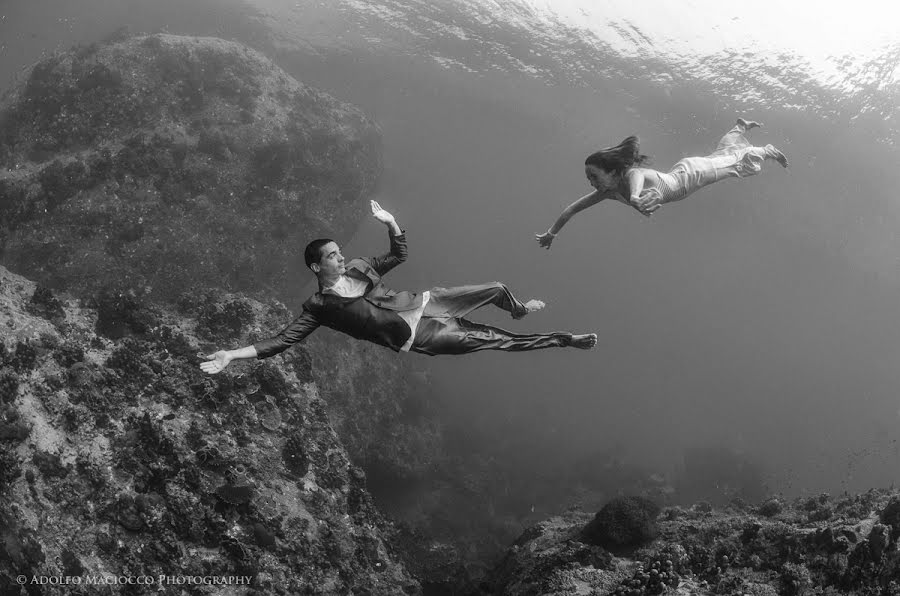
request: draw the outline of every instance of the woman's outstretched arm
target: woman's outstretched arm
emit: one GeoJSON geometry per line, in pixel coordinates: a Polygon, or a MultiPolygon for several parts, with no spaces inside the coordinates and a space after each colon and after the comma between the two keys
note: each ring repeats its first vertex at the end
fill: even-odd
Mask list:
{"type": "Polygon", "coordinates": [[[555,222],[545,234],[536,234],[536,239],[541,247],[549,249],[553,240],[570,218],[579,212],[592,206],[606,198],[605,194],[597,190],[580,198],[565,208],[555,222]]]}

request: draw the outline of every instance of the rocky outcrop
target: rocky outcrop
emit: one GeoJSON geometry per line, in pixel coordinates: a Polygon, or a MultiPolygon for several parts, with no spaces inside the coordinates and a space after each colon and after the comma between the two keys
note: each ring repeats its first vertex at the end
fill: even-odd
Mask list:
{"type": "MultiPolygon", "coordinates": [[[[406,396],[402,376],[362,379],[363,349],[332,335],[267,361],[238,365],[213,378],[198,371],[198,353],[252,342],[275,333],[292,317],[278,299],[294,298],[308,280],[300,253],[310,237],[346,234],[355,227],[381,166],[378,129],[356,109],[299,83],[255,51],[223,40],[156,35],[118,39],[52,56],[33,67],[0,107],[0,214],[3,262],[35,278],[37,284],[3,270],[0,297],[0,408],[0,490],[11,505],[0,517],[0,563],[8,581],[18,572],[33,575],[127,574],[248,575],[267,593],[416,593],[420,588],[390,551],[391,527],[378,514],[365,487],[365,474],[350,461],[372,458],[374,436],[387,430],[403,439],[385,441],[385,457],[404,470],[407,434],[394,429],[402,412],[382,407],[382,402],[406,396]],[[313,359],[334,349],[349,359],[341,369],[313,371],[313,359]],[[377,423],[354,435],[343,407],[377,423]],[[333,429],[328,410],[353,448],[349,454],[333,429]],[[323,400],[341,391],[356,392],[330,406],[323,400]],[[63,289],[77,299],[61,300],[50,288],[63,289]],[[372,417],[359,410],[367,404],[378,410],[372,417]]],[[[368,363],[392,355],[374,353],[368,363]]]]}
{"type": "Polygon", "coordinates": [[[653,542],[617,556],[586,541],[584,531],[593,515],[575,510],[539,523],[524,532],[483,584],[484,593],[526,595],[572,595],[721,594],[785,595],[816,594],[893,594],[900,590],[900,494],[894,491],[874,490],[864,494],[833,499],[827,495],[774,504],[772,499],[752,508],[739,501],[722,510],[715,509],[702,501],[690,508],[672,507],[664,509],[657,520],[659,535],[653,542]]]}
{"type": "MultiPolygon", "coordinates": [[[[415,594],[421,590],[388,546],[394,531],[372,506],[362,471],[351,462],[329,422],[319,388],[310,380],[309,359],[299,356],[276,367],[267,361],[237,363],[213,377],[199,371],[197,354],[208,342],[226,339],[243,342],[271,333],[290,317],[279,303],[264,304],[237,294],[183,307],[189,316],[123,296],[107,296],[95,309],[61,297],[0,267],[0,501],[0,594],[20,594],[15,577],[134,576],[252,577],[251,587],[268,594],[415,594]],[[116,330],[114,339],[96,331],[116,330]]],[[[158,583],[142,586],[22,586],[21,594],[160,593],[158,583]]],[[[206,586],[203,593],[233,593],[234,586],[206,586]]],[[[174,586],[162,586],[163,593],[174,593],[174,586]]]]}
{"type": "Polygon", "coordinates": [[[379,131],[358,109],[301,84],[256,51],[222,39],[153,35],[114,40],[54,55],[33,66],[0,107],[0,248],[4,265],[44,285],[85,294],[114,280],[126,287],[140,289],[157,298],[173,299],[186,289],[196,287],[274,295],[283,300],[296,296],[307,280],[301,251],[310,238],[345,234],[355,228],[381,168],[379,131]]]}
{"type": "MultiPolygon", "coordinates": [[[[33,66],[0,107],[0,231],[0,262],[43,285],[94,299],[101,310],[137,300],[190,306],[207,327],[226,327],[230,313],[213,308],[215,292],[237,291],[298,306],[310,277],[301,255],[306,242],[318,236],[346,239],[358,223],[381,169],[379,130],[359,110],[296,81],[262,55],[242,45],[219,39],[153,35],[116,39],[52,56],[33,66]]],[[[272,361],[316,360],[307,380],[318,380],[333,421],[353,460],[398,479],[422,474],[440,445],[440,430],[428,416],[421,396],[407,386],[404,365],[390,352],[325,332],[310,338],[308,350],[293,350],[272,361]]],[[[146,325],[131,320],[133,331],[144,332],[146,325]]],[[[129,330],[104,329],[109,337],[129,330]]]]}

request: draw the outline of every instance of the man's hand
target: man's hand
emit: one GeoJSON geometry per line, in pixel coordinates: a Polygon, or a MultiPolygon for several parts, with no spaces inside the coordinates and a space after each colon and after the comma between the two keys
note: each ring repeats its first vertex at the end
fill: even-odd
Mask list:
{"type": "Polygon", "coordinates": [[[631,196],[630,203],[634,208],[647,217],[651,216],[655,211],[662,206],[660,193],[654,190],[647,190],[637,197],[631,196]]]}
{"type": "Polygon", "coordinates": [[[216,374],[222,371],[233,359],[229,352],[223,350],[207,356],[207,361],[200,364],[200,368],[205,372],[209,374],[216,374]]]}
{"type": "Polygon", "coordinates": [[[555,237],[556,236],[549,232],[542,234],[536,234],[535,236],[536,240],[542,248],[549,249],[555,237]]]}
{"type": "Polygon", "coordinates": [[[396,236],[401,234],[402,232],[393,215],[383,209],[377,201],[371,200],[370,203],[372,214],[377,220],[389,227],[391,233],[396,236]]]}
{"type": "Polygon", "coordinates": [[[371,200],[370,203],[372,214],[379,222],[389,225],[396,223],[394,216],[382,208],[377,201],[371,200]]]}

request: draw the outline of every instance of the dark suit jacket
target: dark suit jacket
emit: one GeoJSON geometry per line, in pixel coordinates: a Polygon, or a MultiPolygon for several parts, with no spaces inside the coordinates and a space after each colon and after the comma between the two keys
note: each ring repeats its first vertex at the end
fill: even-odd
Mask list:
{"type": "Polygon", "coordinates": [[[384,256],[352,259],[346,266],[346,275],[368,282],[367,290],[363,296],[356,298],[345,298],[331,294],[323,294],[321,290],[304,302],[302,313],[276,336],[254,344],[259,358],[266,358],[277,354],[303,339],[321,325],[337,330],[357,338],[373,342],[399,351],[409,338],[411,332],[409,326],[397,313],[416,309],[422,305],[422,294],[403,291],[396,292],[384,286],[382,276],[408,258],[405,232],[397,236],[390,235],[390,251],[384,256]]]}

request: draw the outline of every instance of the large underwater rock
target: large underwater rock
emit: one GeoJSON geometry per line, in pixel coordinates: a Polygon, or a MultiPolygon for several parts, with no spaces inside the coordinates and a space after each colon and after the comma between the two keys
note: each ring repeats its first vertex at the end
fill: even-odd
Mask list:
{"type": "MultiPolygon", "coordinates": [[[[416,594],[422,591],[389,546],[395,532],[373,506],[362,471],[350,461],[330,423],[318,386],[309,380],[309,359],[298,358],[277,367],[266,361],[239,363],[212,377],[201,372],[193,355],[213,335],[243,341],[281,326],[290,314],[277,303],[265,304],[237,295],[226,295],[190,316],[133,301],[102,302],[97,310],[60,297],[0,267],[0,527],[0,594],[140,594],[181,593],[182,586],[95,586],[79,591],[71,586],[17,586],[15,576],[54,576],[252,576],[253,594],[416,594]],[[113,340],[94,330],[131,327],[130,334],[113,340]]],[[[213,594],[247,593],[248,587],[213,586],[196,591],[213,594]]]]}
{"type": "MultiPolygon", "coordinates": [[[[211,291],[235,291],[298,305],[311,278],[301,256],[306,242],[318,236],[348,237],[367,210],[366,198],[381,171],[380,132],[358,109],[302,84],[254,50],[222,39],[155,35],[120,39],[51,56],[32,67],[0,105],[0,263],[49,287],[104,301],[108,295],[190,305],[196,314],[208,306],[204,295],[211,291]]],[[[324,354],[312,374],[327,393],[329,410],[352,458],[398,479],[422,474],[439,449],[440,429],[424,415],[422,395],[409,388],[406,369],[391,352],[322,331],[309,340],[310,351],[291,350],[284,359],[324,354]]]]}
{"type": "MultiPolygon", "coordinates": [[[[361,218],[381,168],[379,130],[355,108],[301,84],[252,49],[218,39],[155,35],[120,39],[51,56],[32,67],[0,105],[0,262],[42,284],[36,300],[32,300],[33,282],[25,282],[28,319],[6,310],[15,321],[42,326],[51,347],[63,341],[65,366],[51,374],[50,390],[75,382],[74,396],[52,399],[55,417],[40,428],[53,436],[82,431],[83,420],[97,419],[98,430],[115,418],[118,432],[153,434],[181,418],[159,420],[180,410],[177,401],[191,394],[207,404],[189,445],[178,442],[178,449],[192,449],[224,479],[220,452],[237,459],[248,441],[264,440],[274,459],[258,466],[274,473],[283,467],[279,452],[311,423],[328,440],[317,445],[303,434],[302,451],[350,461],[378,474],[379,485],[422,478],[442,451],[441,430],[425,402],[423,389],[408,382],[408,366],[392,352],[324,330],[272,360],[239,365],[214,379],[198,376],[196,352],[247,344],[272,334],[292,318],[278,301],[299,304],[301,288],[311,280],[301,253],[307,241],[318,236],[348,237],[361,218]],[[233,396],[259,385],[268,400],[283,384],[283,371],[293,371],[291,392],[314,396],[314,415],[293,415],[280,404],[233,396]],[[66,339],[71,321],[48,287],[82,298],[86,318],[75,336],[66,339]],[[192,349],[157,338],[171,325],[162,324],[159,312],[182,318],[192,349]],[[100,349],[85,387],[69,377],[70,360],[100,349]],[[116,392],[137,394],[141,408],[157,416],[146,419],[122,413],[116,392]],[[118,370],[149,382],[148,386],[122,385],[118,370]],[[243,294],[277,306],[265,317],[243,294]]],[[[299,516],[326,533],[322,544],[304,527],[307,542],[290,544],[296,555],[279,573],[298,576],[294,586],[323,585],[325,591],[368,581],[356,570],[364,549],[385,551],[382,543],[353,527],[344,527],[341,499],[362,502],[374,519],[363,474],[349,463],[353,479],[336,498],[303,480],[317,501],[336,503],[339,509],[299,516]],[[308,573],[299,571],[300,561],[313,560],[308,573]],[[377,546],[355,546],[357,539],[377,546]]],[[[127,472],[152,470],[155,494],[167,495],[157,460],[170,458],[148,447],[113,445],[117,453],[147,456],[127,472]]],[[[22,466],[7,458],[7,475],[0,461],[0,481],[17,482],[16,504],[31,493],[23,490],[22,466]]],[[[35,333],[16,324],[0,330],[0,337],[18,359],[14,332],[33,338],[35,333]]],[[[136,526],[146,504],[132,489],[124,499],[144,503],[127,507],[126,525],[136,526]]],[[[200,502],[218,511],[231,488],[221,496],[204,486],[200,502]]],[[[25,429],[19,418],[0,428],[0,435],[16,440],[25,429]]],[[[28,525],[15,516],[0,519],[2,536],[28,525]]],[[[398,590],[409,585],[401,564],[386,585],[398,590]]],[[[20,567],[29,545],[16,542],[8,563],[20,567]]],[[[33,544],[59,558],[49,532],[33,544]]],[[[249,535],[227,538],[228,549],[242,552],[249,535]]],[[[215,549],[222,541],[194,532],[191,539],[215,549]]],[[[257,519],[248,527],[265,537],[274,532],[257,519]]],[[[276,482],[285,507],[298,496],[276,482]]],[[[0,385],[20,386],[18,373],[0,377],[0,385]]],[[[160,568],[178,568],[161,561],[179,559],[175,552],[155,558],[160,568]]],[[[300,455],[289,461],[314,468],[312,456],[300,455]]],[[[31,450],[16,448],[23,462],[35,460],[31,450]]],[[[195,463],[186,451],[176,457],[188,467],[195,463]]],[[[36,353],[45,357],[54,350],[37,343],[36,353]]],[[[79,521],[60,520],[61,528],[74,528],[79,521]]],[[[124,562],[110,554],[109,569],[124,562]]],[[[237,480],[252,466],[242,462],[237,480]]],[[[376,572],[390,567],[379,561],[376,572]]],[[[247,493],[239,481],[237,495],[247,493]]]]}
{"type": "Polygon", "coordinates": [[[170,298],[193,286],[293,297],[308,280],[301,252],[307,241],[318,236],[344,236],[356,226],[381,170],[380,131],[356,108],[300,83],[259,53],[240,44],[223,40],[156,34],[96,44],[48,57],[32,67],[0,106],[0,257],[6,266],[47,286],[88,293],[114,279],[121,284],[145,289],[157,297],[170,298]]]}
{"type": "Polygon", "coordinates": [[[692,508],[670,507],[663,510],[657,521],[660,533],[655,540],[619,557],[592,543],[584,531],[591,526],[592,514],[575,509],[527,528],[507,552],[501,563],[489,574],[483,585],[485,593],[514,596],[574,596],[578,594],[636,596],[669,593],[688,595],[743,594],[762,596],[814,594],[894,594],[900,590],[900,493],[893,490],[874,490],[858,495],[804,497],[774,505],[772,499],[751,507],[740,500],[723,509],[715,509],[707,502],[698,502],[692,508]]]}

